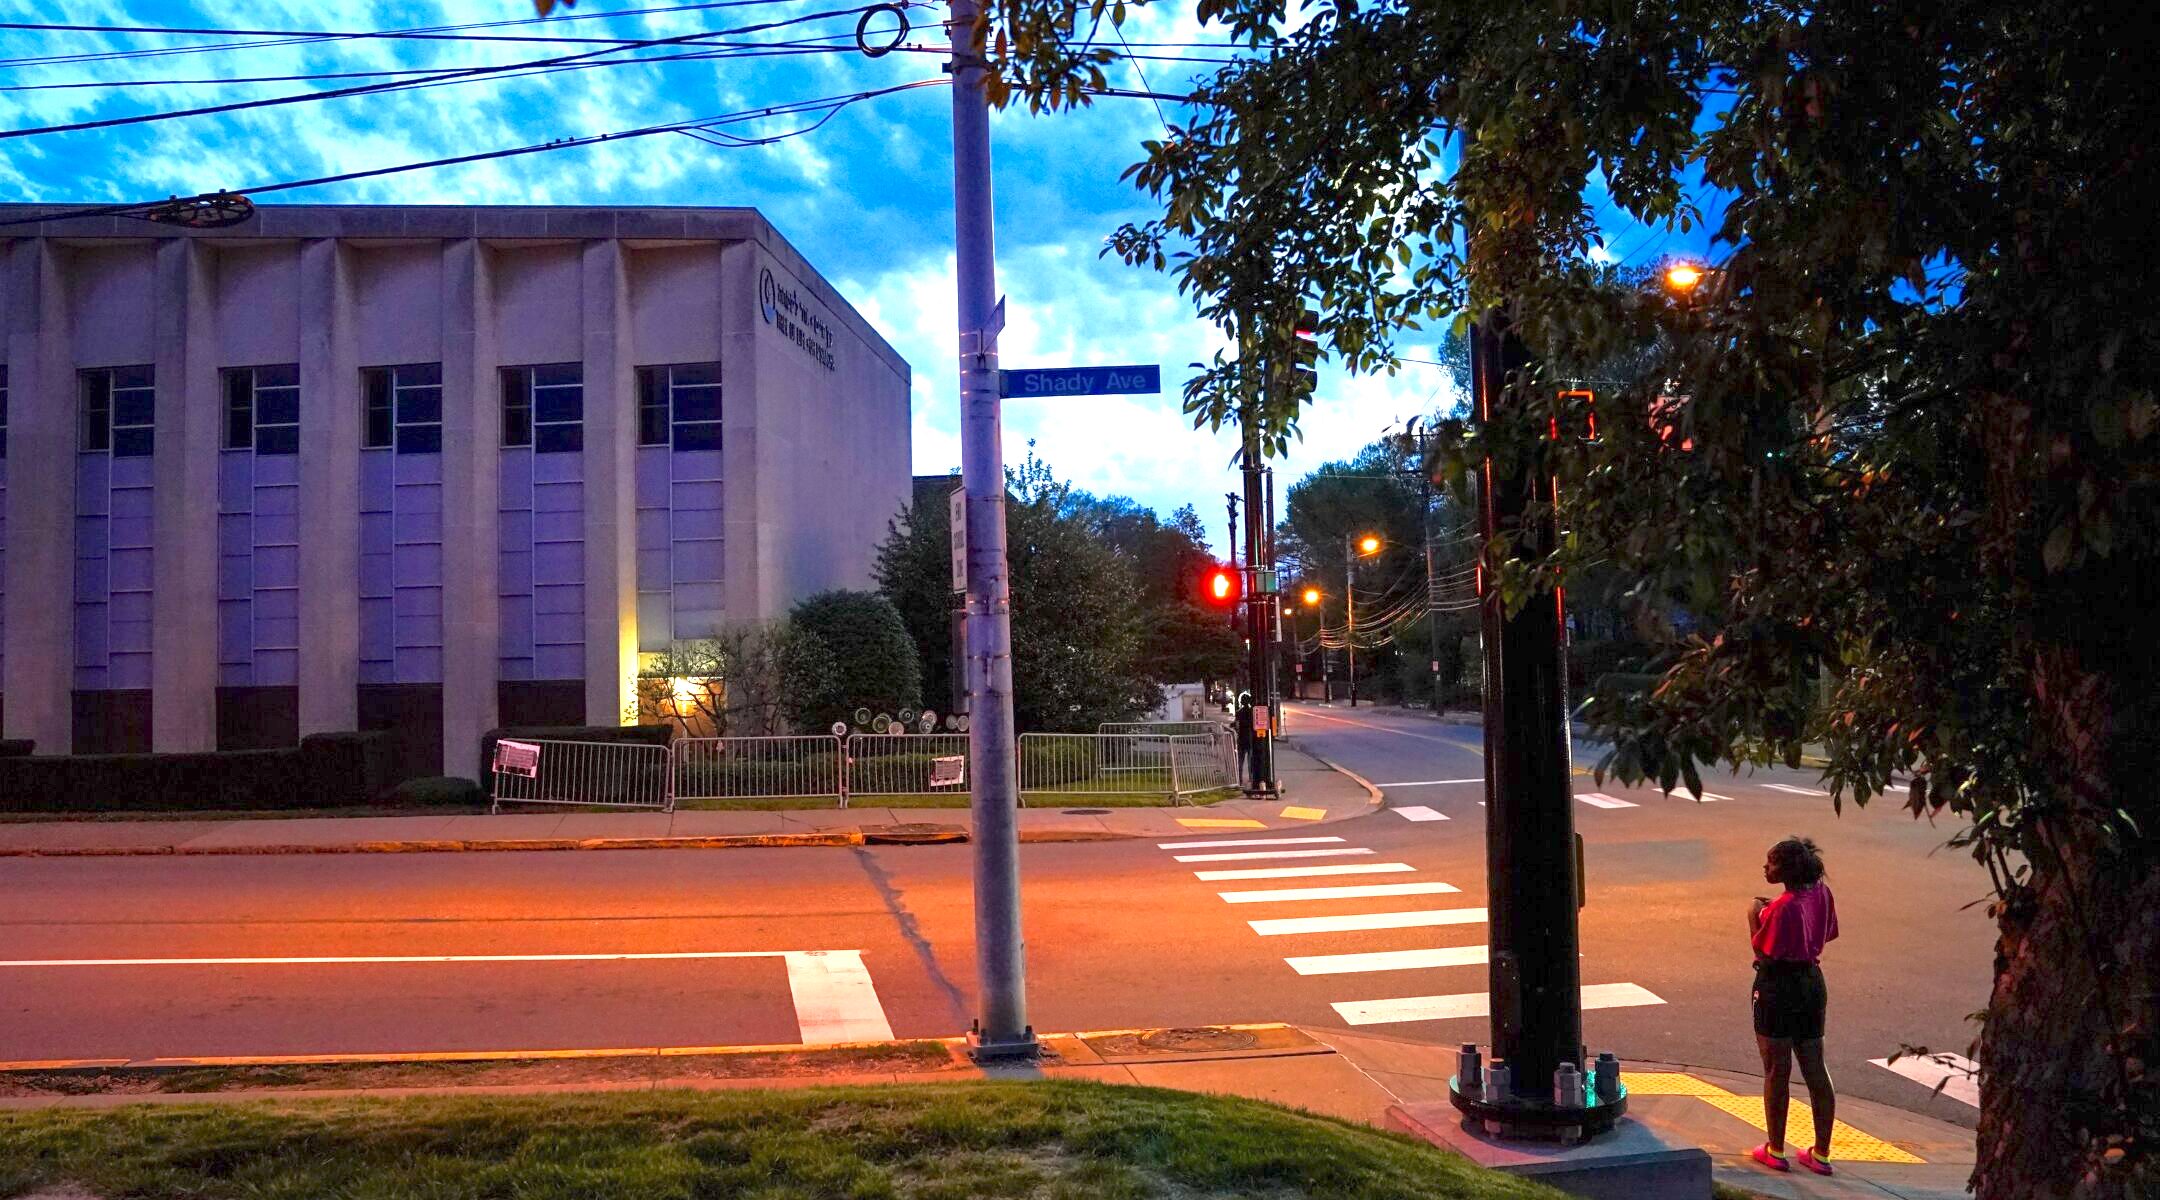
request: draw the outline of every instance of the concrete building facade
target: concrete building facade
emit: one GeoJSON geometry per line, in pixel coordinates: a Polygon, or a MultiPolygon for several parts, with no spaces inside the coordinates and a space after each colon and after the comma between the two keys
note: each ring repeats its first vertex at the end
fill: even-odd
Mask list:
{"type": "MultiPolygon", "coordinates": [[[[753,209],[267,206],[233,228],[186,231],[119,216],[0,225],[6,275],[0,294],[0,728],[48,753],[232,749],[290,744],[305,732],[397,729],[411,768],[471,775],[481,734],[500,724],[620,724],[634,709],[639,654],[782,613],[799,597],[832,587],[867,586],[876,546],[910,494],[910,367],[753,209]]],[[[0,205],[0,221],[59,210],[0,205]]]]}

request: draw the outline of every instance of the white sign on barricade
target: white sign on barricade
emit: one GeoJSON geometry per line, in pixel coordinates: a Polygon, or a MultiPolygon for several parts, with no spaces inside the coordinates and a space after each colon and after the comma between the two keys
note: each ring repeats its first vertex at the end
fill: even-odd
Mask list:
{"type": "Polygon", "coordinates": [[[530,779],[538,776],[541,747],[536,743],[502,739],[496,743],[493,765],[494,771],[501,774],[514,775],[530,779]]]}
{"type": "Polygon", "coordinates": [[[956,787],[965,785],[966,756],[940,756],[932,759],[932,768],[929,780],[929,787],[956,787]]]}

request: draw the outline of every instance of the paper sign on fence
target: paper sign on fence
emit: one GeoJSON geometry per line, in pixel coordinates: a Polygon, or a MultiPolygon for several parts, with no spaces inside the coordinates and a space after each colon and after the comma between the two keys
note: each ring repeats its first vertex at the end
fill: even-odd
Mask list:
{"type": "Polygon", "coordinates": [[[941,756],[933,758],[929,786],[934,788],[961,786],[965,784],[965,772],[966,756],[941,756]]]}
{"type": "Polygon", "coordinates": [[[493,768],[497,773],[533,778],[537,778],[541,747],[536,743],[503,739],[496,743],[493,768]]]}

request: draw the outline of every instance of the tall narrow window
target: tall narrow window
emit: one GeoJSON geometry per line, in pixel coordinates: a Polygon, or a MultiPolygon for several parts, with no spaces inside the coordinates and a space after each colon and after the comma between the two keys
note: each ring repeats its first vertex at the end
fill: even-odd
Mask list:
{"type": "Polygon", "coordinates": [[[722,444],[722,403],[721,370],[717,362],[646,367],[638,368],[640,445],[668,445],[677,451],[718,450],[722,444]]]}
{"type": "Polygon", "coordinates": [[[299,411],[298,369],[296,364],[278,364],[225,370],[225,449],[251,449],[260,454],[297,454],[299,411]]]}
{"type": "Polygon", "coordinates": [[[439,362],[363,368],[364,448],[393,448],[399,454],[439,453],[441,449],[441,372],[439,362]]]}
{"type": "Polygon", "coordinates": [[[7,450],[8,384],[8,369],[6,364],[0,364],[0,459],[5,459],[7,450]]]}
{"type": "Polygon", "coordinates": [[[582,363],[570,363],[503,368],[503,446],[532,446],[539,453],[575,452],[582,449],[582,363]]]}
{"type": "Polygon", "coordinates": [[[108,451],[117,457],[148,457],[154,452],[154,369],[148,365],[89,369],[79,373],[80,449],[87,451],[108,451]]]}

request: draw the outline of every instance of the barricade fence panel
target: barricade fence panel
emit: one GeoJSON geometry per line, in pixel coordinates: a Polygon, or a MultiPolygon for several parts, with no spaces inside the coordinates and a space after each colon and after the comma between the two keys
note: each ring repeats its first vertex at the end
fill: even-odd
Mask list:
{"type": "Polygon", "coordinates": [[[847,739],[846,790],[849,797],[874,796],[955,794],[965,798],[969,793],[968,759],[970,752],[970,736],[956,733],[925,734],[856,734],[847,739]]]}
{"type": "Polygon", "coordinates": [[[674,801],[669,748],[658,745],[544,740],[519,743],[537,749],[537,753],[518,757],[511,769],[505,769],[506,758],[499,753],[493,770],[494,802],[491,810],[499,812],[503,804],[588,805],[673,811],[674,801]]]}
{"type": "Polygon", "coordinates": [[[845,768],[840,740],[830,735],[745,737],[677,739],[673,742],[675,790],[679,798],[702,800],[761,799],[816,799],[845,805],[845,768]]]}
{"type": "Polygon", "coordinates": [[[1108,735],[1204,736],[1222,732],[1230,728],[1227,721],[1200,721],[1105,722],[1098,725],[1097,734],[1108,735]]]}
{"type": "Polygon", "coordinates": [[[1174,802],[1194,793],[1236,784],[1235,737],[1219,732],[1192,734],[1023,734],[1019,740],[1022,794],[1109,795],[1158,795],[1174,802]]]}

